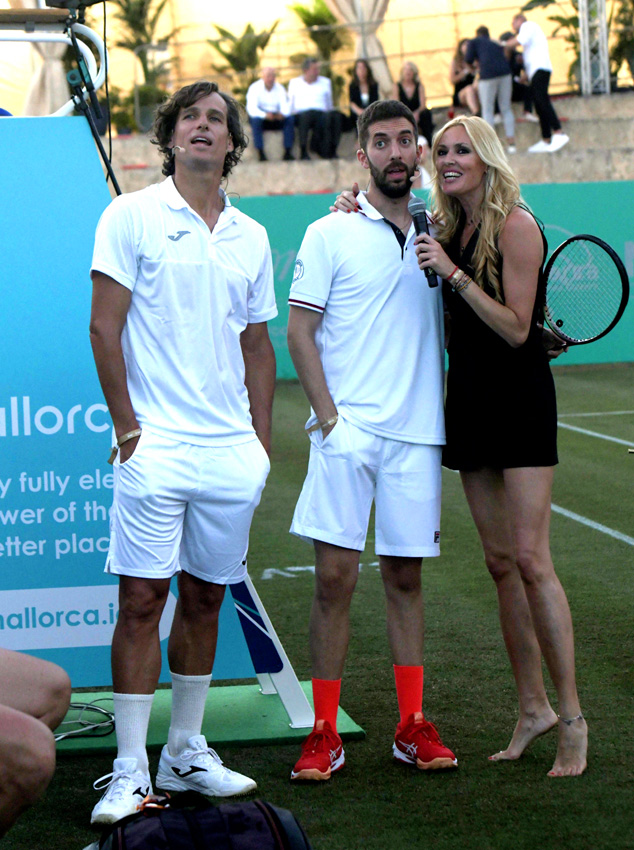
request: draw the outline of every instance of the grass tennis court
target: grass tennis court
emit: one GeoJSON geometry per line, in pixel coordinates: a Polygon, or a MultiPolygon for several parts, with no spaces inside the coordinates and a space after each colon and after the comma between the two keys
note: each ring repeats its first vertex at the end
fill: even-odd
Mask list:
{"type": "MultiPolygon", "coordinates": [[[[552,546],[556,566],[568,595],[575,625],[579,692],[590,730],[589,769],[580,779],[554,780],[545,776],[556,754],[554,733],[538,740],[518,763],[490,764],[485,757],[506,745],[515,722],[514,688],[498,625],[494,589],[485,569],[457,474],[444,471],[442,557],[423,562],[426,601],[425,710],[460,761],[458,771],[429,775],[392,763],[391,743],[397,716],[393,676],[387,649],[382,588],[370,539],[352,609],[352,639],[342,690],[342,706],[367,732],[366,740],[346,744],[347,766],[332,781],[309,787],[292,787],[288,776],[299,751],[296,745],[221,749],[227,765],[257,778],[261,797],[295,812],[316,850],[398,850],[402,848],[536,850],[601,850],[605,848],[634,848],[634,637],[634,455],[628,455],[628,444],[634,447],[634,365],[556,367],[560,423],[560,460],[553,497],[552,546]]],[[[281,383],[276,396],[273,469],[251,534],[250,573],[300,679],[310,678],[306,629],[312,590],[312,549],[286,532],[308,459],[308,441],[301,430],[309,408],[297,383],[281,383]]],[[[88,825],[91,808],[98,799],[91,782],[111,770],[111,759],[64,755],[45,799],[20,820],[2,843],[6,850],[79,850],[95,838],[88,825]]],[[[151,768],[155,772],[158,756],[151,754],[151,768]]]]}

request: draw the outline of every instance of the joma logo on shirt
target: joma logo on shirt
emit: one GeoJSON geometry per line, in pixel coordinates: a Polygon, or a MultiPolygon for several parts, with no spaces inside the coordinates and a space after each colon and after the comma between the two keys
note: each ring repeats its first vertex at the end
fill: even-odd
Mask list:
{"type": "Polygon", "coordinates": [[[175,242],[180,240],[184,235],[187,235],[191,233],[190,231],[178,231],[176,235],[167,235],[170,240],[175,242]]]}

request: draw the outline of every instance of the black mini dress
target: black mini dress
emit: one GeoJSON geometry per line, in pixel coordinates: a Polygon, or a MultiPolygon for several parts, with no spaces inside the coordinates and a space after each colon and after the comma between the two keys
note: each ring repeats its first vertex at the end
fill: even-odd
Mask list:
{"type": "MultiPolygon", "coordinates": [[[[460,294],[454,292],[449,284],[444,283],[445,304],[451,319],[448,348],[449,366],[447,379],[446,418],[447,443],[443,453],[443,464],[450,469],[472,471],[487,467],[499,469],[535,466],[551,466],[557,463],[557,415],[555,389],[548,358],[541,341],[541,330],[537,325],[543,318],[544,282],[542,265],[530,333],[525,343],[515,349],[480,319],[460,294]]],[[[472,259],[479,235],[477,229],[461,256],[460,229],[446,251],[449,257],[473,278],[472,259]]],[[[487,282],[483,290],[494,298],[494,288],[487,282]]],[[[547,254],[547,243],[544,237],[544,261],[547,254]]]]}

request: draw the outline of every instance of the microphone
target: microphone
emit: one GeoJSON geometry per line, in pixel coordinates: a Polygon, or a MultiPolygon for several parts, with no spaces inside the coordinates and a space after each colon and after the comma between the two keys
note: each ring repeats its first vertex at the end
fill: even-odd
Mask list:
{"type": "MultiPolygon", "coordinates": [[[[426,206],[425,202],[417,198],[412,198],[408,204],[408,210],[413,220],[416,234],[425,233],[429,235],[429,231],[426,210],[426,206]]],[[[432,268],[425,268],[424,272],[428,280],[429,288],[438,287],[438,280],[436,274],[432,268]]]]}

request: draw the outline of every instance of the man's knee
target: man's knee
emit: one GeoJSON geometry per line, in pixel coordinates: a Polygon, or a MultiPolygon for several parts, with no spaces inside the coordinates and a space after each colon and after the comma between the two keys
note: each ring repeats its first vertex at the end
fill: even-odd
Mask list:
{"type": "Polygon", "coordinates": [[[121,576],[120,581],[119,606],[119,615],[117,626],[124,625],[132,627],[152,627],[158,624],[169,592],[170,579],[143,579],[121,576]]]}
{"type": "Polygon", "coordinates": [[[0,771],[1,784],[4,791],[21,803],[20,810],[32,804],[43,794],[52,778],[55,768],[55,739],[49,728],[41,721],[16,711],[11,719],[11,735],[0,735],[0,749],[2,756],[0,771]]]}
{"type": "Polygon", "coordinates": [[[218,616],[226,591],[226,585],[214,583],[202,580],[185,572],[181,572],[178,580],[179,592],[179,602],[184,616],[196,618],[209,617],[213,618],[218,616]]]}
{"type": "Polygon", "coordinates": [[[46,706],[46,714],[40,718],[51,730],[55,730],[64,718],[69,707],[71,696],[71,684],[69,676],[62,668],[55,665],[51,665],[50,677],[47,683],[46,706]]]}
{"type": "Polygon", "coordinates": [[[359,560],[359,555],[357,551],[322,543],[316,541],[316,550],[317,560],[315,578],[315,594],[317,599],[324,603],[331,603],[348,602],[354,592],[358,578],[359,560]]]}
{"type": "Polygon", "coordinates": [[[390,557],[380,556],[380,562],[381,574],[386,592],[401,594],[419,593],[421,589],[421,579],[422,559],[418,558],[396,557],[390,557]]]}

